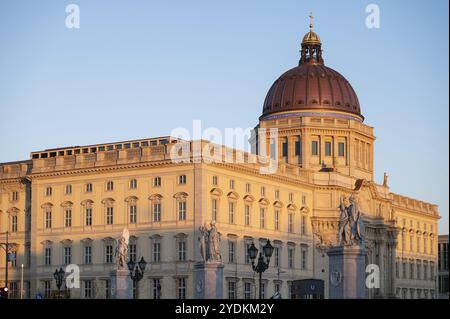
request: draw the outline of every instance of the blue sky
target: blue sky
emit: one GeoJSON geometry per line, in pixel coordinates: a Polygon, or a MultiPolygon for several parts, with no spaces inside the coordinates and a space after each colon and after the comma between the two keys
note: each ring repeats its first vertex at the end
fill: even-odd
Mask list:
{"type": "Polygon", "coordinates": [[[166,135],[175,127],[192,128],[192,120],[201,119],[203,127],[253,127],[257,122],[266,93],[275,79],[298,62],[300,41],[308,29],[308,15],[311,10],[315,17],[315,30],[322,38],[325,63],[345,76],[357,92],[366,124],[374,127],[377,138],[375,152],[376,181],[381,182],[384,170],[389,172],[391,191],[439,204],[442,217],[440,231],[448,234],[449,188],[449,149],[448,4],[447,0],[419,1],[337,0],[291,1],[238,0],[206,1],[195,0],[187,1],[108,1],[104,0],[40,1],[1,0],[0,6],[0,162],[27,159],[31,151],[63,146],[89,144],[166,135]],[[65,28],[65,6],[71,3],[79,5],[81,13],[81,29],[65,28]],[[380,7],[380,29],[369,29],[365,27],[366,7],[371,2],[380,7]]]}

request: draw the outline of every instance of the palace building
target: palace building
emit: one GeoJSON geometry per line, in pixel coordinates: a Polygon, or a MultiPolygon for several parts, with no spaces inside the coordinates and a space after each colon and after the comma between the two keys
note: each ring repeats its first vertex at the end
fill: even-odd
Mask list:
{"type": "MultiPolygon", "coordinates": [[[[214,220],[220,235],[220,249],[223,265],[223,298],[257,298],[258,275],[253,272],[247,249],[253,242],[259,249],[269,238],[275,248],[268,270],[263,274],[263,297],[269,298],[278,291],[284,299],[293,297],[293,281],[305,279],[322,279],[325,284],[325,299],[328,295],[329,279],[327,249],[337,243],[340,197],[356,194],[363,216],[367,257],[366,264],[377,264],[380,270],[380,287],[366,290],[366,298],[435,298],[437,294],[438,221],[440,216],[436,205],[391,192],[386,174],[383,183],[376,183],[374,176],[374,129],[366,124],[357,96],[349,82],[338,72],[325,65],[320,39],[311,27],[301,43],[300,64],[281,75],[268,91],[256,130],[267,129],[267,133],[251,136],[252,154],[217,145],[213,149],[234,158],[241,155],[243,160],[234,162],[212,160],[195,152],[196,145],[210,148],[208,141],[184,141],[171,137],[153,138],[113,143],[59,148],[32,152],[29,160],[0,164],[0,242],[9,242],[11,251],[7,277],[11,297],[19,297],[22,265],[24,298],[35,298],[37,294],[50,298],[56,288],[53,272],[66,265],[77,264],[80,270],[80,288],[68,290],[71,298],[111,298],[111,272],[114,268],[116,240],[126,227],[130,233],[129,258],[137,261],[142,257],[148,262],[143,278],[135,288],[134,295],[139,298],[193,298],[195,294],[194,266],[202,259],[199,246],[199,227],[214,220]],[[258,151],[263,148],[270,152],[270,163],[276,163],[276,172],[264,173],[261,169],[269,164],[254,160],[265,156],[258,151]],[[185,151],[182,161],[173,161],[172,154],[182,144],[185,151]],[[277,128],[277,141],[268,132],[277,128]]],[[[5,282],[5,249],[0,251],[0,287],[5,282]]]]}

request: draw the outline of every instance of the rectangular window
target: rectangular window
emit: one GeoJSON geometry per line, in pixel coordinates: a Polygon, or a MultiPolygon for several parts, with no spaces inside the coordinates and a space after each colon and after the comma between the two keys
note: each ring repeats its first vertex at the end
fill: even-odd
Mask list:
{"type": "Polygon", "coordinates": [[[186,203],[185,201],[180,201],[178,204],[179,213],[178,211],[179,218],[179,221],[185,221],[186,219],[186,203]]]}
{"type": "Polygon", "coordinates": [[[161,177],[155,177],[153,181],[153,186],[156,187],[160,187],[161,185],[161,177]]]}
{"type": "Polygon", "coordinates": [[[106,250],[105,259],[106,263],[113,263],[113,247],[112,245],[108,245],[106,246],[106,250]]]}
{"type": "Polygon", "coordinates": [[[213,176],[212,178],[212,182],[213,186],[217,186],[218,184],[218,177],[217,176],[213,176]]]}
{"type": "Polygon", "coordinates": [[[275,230],[279,230],[279,210],[275,210],[274,215],[274,224],[275,230]]]}
{"type": "Polygon", "coordinates": [[[228,299],[236,299],[236,282],[234,281],[228,281],[228,299]]]}
{"type": "Polygon", "coordinates": [[[85,280],[84,283],[84,298],[88,298],[86,299],[92,298],[92,281],[90,280],[85,280]]]}
{"type": "Polygon", "coordinates": [[[137,206],[135,205],[130,205],[130,224],[135,224],[137,221],[137,206]]]}
{"type": "Polygon", "coordinates": [[[135,179],[131,179],[130,182],[130,189],[136,189],[137,187],[137,180],[135,179]]]}
{"type": "Polygon", "coordinates": [[[231,202],[229,204],[229,224],[234,224],[235,222],[235,203],[231,202]]]}
{"type": "Polygon", "coordinates": [[[216,199],[212,199],[211,205],[212,207],[212,220],[217,221],[217,214],[218,204],[218,200],[216,199]]]}
{"type": "Polygon", "coordinates": [[[68,195],[72,194],[72,185],[66,185],[65,190],[65,194],[68,195]]]}
{"type": "Polygon", "coordinates": [[[301,156],[301,140],[299,140],[295,142],[295,156],[301,156]]]}
{"type": "Polygon", "coordinates": [[[153,293],[153,299],[161,299],[161,294],[162,290],[161,281],[159,278],[155,278],[154,280],[153,278],[153,283],[152,287],[153,293]]]}
{"type": "Polygon", "coordinates": [[[245,282],[244,285],[244,299],[251,299],[252,291],[252,286],[250,282],[245,282]]]}
{"type": "Polygon", "coordinates": [[[52,212],[50,211],[46,211],[45,226],[47,229],[52,228],[52,212]]]}
{"type": "Polygon", "coordinates": [[[114,185],[113,181],[108,181],[107,184],[106,190],[109,191],[113,191],[114,187],[114,185]]]}
{"type": "Polygon", "coordinates": [[[250,243],[246,243],[245,246],[245,264],[250,264],[251,260],[250,262],[250,257],[248,251],[251,246],[251,244],[250,243]]]}
{"type": "Polygon", "coordinates": [[[287,142],[283,142],[282,145],[282,157],[288,157],[288,144],[287,142]]]}
{"type": "Polygon", "coordinates": [[[160,262],[161,260],[161,243],[159,242],[154,242],[153,245],[153,262],[160,262]]]}
{"type": "Polygon", "coordinates": [[[72,254],[71,254],[72,252],[71,247],[64,247],[64,264],[67,265],[71,264],[71,260],[72,254]]]}
{"type": "Polygon", "coordinates": [[[331,156],[332,151],[332,147],[331,142],[326,141],[325,144],[325,156],[331,156]]]}
{"type": "Polygon", "coordinates": [[[301,262],[302,270],[306,270],[307,268],[307,253],[306,248],[303,248],[301,252],[301,262]]]}
{"type": "Polygon", "coordinates": [[[91,264],[92,262],[92,247],[90,246],[85,246],[84,249],[84,263],[87,264],[91,264]]]}
{"type": "Polygon", "coordinates": [[[52,263],[52,249],[50,247],[46,247],[44,253],[44,264],[47,265],[51,265],[52,263]]]}
{"type": "Polygon", "coordinates": [[[108,225],[112,225],[113,223],[113,217],[114,213],[113,211],[113,207],[107,207],[106,212],[106,224],[108,225]]]}
{"type": "Polygon", "coordinates": [[[266,212],[265,208],[260,208],[260,228],[265,228],[265,212],[266,212]]]}
{"type": "Polygon", "coordinates": [[[104,280],[105,284],[104,286],[105,290],[105,299],[111,299],[111,281],[109,279],[105,279],[107,280],[104,280]]]}
{"type": "Polygon", "coordinates": [[[47,187],[46,190],[46,196],[51,196],[52,194],[52,187],[47,187]]]}
{"type": "Polygon", "coordinates": [[[343,157],[345,156],[345,144],[343,142],[339,142],[341,143],[338,143],[338,156],[343,157]]]}
{"type": "Polygon", "coordinates": [[[177,299],[186,299],[186,278],[178,278],[177,281],[177,299]]]}
{"type": "Polygon", "coordinates": [[[182,240],[181,240],[179,241],[178,242],[178,251],[177,253],[178,257],[178,261],[186,261],[186,241],[182,240]]]}
{"type": "Polygon", "coordinates": [[[160,222],[161,220],[161,203],[154,203],[153,206],[153,221],[156,222],[160,222]]]}
{"type": "Polygon", "coordinates": [[[274,250],[274,263],[275,267],[279,267],[280,265],[280,249],[279,247],[275,247],[274,250]]]}
{"type": "Polygon", "coordinates": [[[11,221],[11,230],[14,234],[15,233],[18,231],[18,217],[17,215],[13,215],[11,221]]]}
{"type": "Polygon", "coordinates": [[[85,225],[88,226],[92,226],[92,208],[86,208],[85,212],[86,214],[85,218],[86,216],[85,225]]]}
{"type": "Polygon", "coordinates": [[[65,227],[71,227],[72,225],[72,210],[70,209],[66,209],[65,212],[65,227]]]}
{"type": "Polygon", "coordinates": [[[18,201],[19,193],[17,191],[13,191],[15,192],[12,192],[12,201],[18,201]]]}
{"type": "Polygon", "coordinates": [[[245,205],[244,220],[245,218],[245,226],[250,226],[250,207],[249,205],[245,205]]]}
{"type": "Polygon", "coordinates": [[[250,193],[251,191],[251,184],[247,183],[246,184],[246,193],[250,193]]]}
{"type": "Polygon", "coordinates": [[[306,216],[301,216],[301,233],[302,235],[306,235],[306,216]]]}
{"type": "Polygon", "coordinates": [[[137,262],[137,248],[136,244],[129,244],[128,249],[128,256],[130,261],[137,262]]]}
{"type": "Polygon", "coordinates": [[[46,299],[50,299],[51,297],[51,281],[44,281],[44,298],[46,299]]]}
{"type": "Polygon", "coordinates": [[[232,191],[235,187],[235,181],[234,180],[230,180],[229,185],[229,186],[232,191]]]}
{"type": "Polygon", "coordinates": [[[87,193],[91,193],[93,189],[93,187],[91,183],[87,183],[89,184],[86,184],[86,191],[87,193]]]}
{"type": "Polygon", "coordinates": [[[261,188],[260,192],[262,197],[265,197],[266,190],[265,187],[261,187],[261,188]]]}
{"type": "Polygon", "coordinates": [[[289,247],[288,250],[288,268],[294,268],[294,249],[291,247],[289,247]]]}
{"type": "Polygon", "coordinates": [[[236,262],[235,257],[235,242],[229,241],[228,244],[228,255],[229,263],[234,263],[236,262]]]}
{"type": "Polygon", "coordinates": [[[187,179],[186,176],[187,175],[180,175],[179,178],[179,184],[182,185],[186,184],[187,179]]]}
{"type": "Polygon", "coordinates": [[[312,146],[311,144],[312,150],[312,155],[317,156],[318,154],[318,141],[312,141],[312,146]]]}
{"type": "Polygon", "coordinates": [[[289,213],[288,216],[288,232],[291,233],[293,232],[293,213],[289,213]]]}

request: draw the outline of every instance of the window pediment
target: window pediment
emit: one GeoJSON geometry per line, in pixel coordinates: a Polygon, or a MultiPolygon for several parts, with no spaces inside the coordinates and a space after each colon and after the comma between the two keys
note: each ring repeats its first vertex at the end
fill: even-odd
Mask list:
{"type": "Polygon", "coordinates": [[[223,192],[221,189],[217,188],[212,188],[210,192],[211,195],[214,196],[218,197],[222,196],[223,192]]]}
{"type": "Polygon", "coordinates": [[[232,191],[227,194],[228,199],[233,200],[238,200],[240,197],[236,192],[232,191]]]}
{"type": "Polygon", "coordinates": [[[102,200],[102,204],[112,204],[116,201],[112,198],[106,198],[102,200]]]}
{"type": "Polygon", "coordinates": [[[294,204],[292,203],[287,206],[288,210],[293,211],[297,210],[297,206],[294,204]]]}
{"type": "Polygon", "coordinates": [[[64,201],[66,202],[61,203],[61,207],[66,207],[64,208],[71,207],[73,206],[73,202],[69,201],[64,201]]]}
{"type": "Polygon", "coordinates": [[[282,202],[280,201],[275,201],[273,204],[274,207],[281,208],[284,206],[282,202]]]}
{"type": "Polygon", "coordinates": [[[125,198],[125,202],[130,203],[132,203],[138,201],[138,198],[135,196],[129,196],[125,198]]]}
{"type": "Polygon", "coordinates": [[[20,211],[18,208],[14,207],[10,208],[7,212],[8,214],[13,215],[17,215],[20,211]]]}
{"type": "Polygon", "coordinates": [[[94,202],[92,200],[88,199],[84,200],[80,203],[82,206],[91,206],[94,202]]]}
{"type": "Polygon", "coordinates": [[[258,201],[260,205],[267,206],[270,204],[269,200],[265,198],[262,198],[258,201]]]}
{"type": "Polygon", "coordinates": [[[164,197],[160,194],[154,194],[150,195],[148,199],[151,201],[161,201],[163,198],[164,197]]]}
{"type": "Polygon", "coordinates": [[[176,193],[173,197],[177,199],[186,199],[188,196],[188,194],[184,192],[180,192],[176,193]]]}
{"type": "Polygon", "coordinates": [[[243,200],[250,203],[255,201],[255,198],[251,195],[245,195],[243,199],[245,199],[243,200]]]}
{"type": "Polygon", "coordinates": [[[53,206],[53,204],[48,202],[43,204],[42,203],[41,208],[45,209],[48,208],[52,208],[53,206]]]}

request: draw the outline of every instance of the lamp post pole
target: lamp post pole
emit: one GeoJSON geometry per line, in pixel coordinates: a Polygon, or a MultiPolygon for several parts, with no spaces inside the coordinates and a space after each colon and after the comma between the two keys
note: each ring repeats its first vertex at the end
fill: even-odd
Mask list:
{"type": "Polygon", "coordinates": [[[266,245],[262,247],[262,252],[259,252],[258,262],[255,265],[255,260],[258,253],[258,249],[255,246],[253,242],[247,251],[251,260],[252,265],[252,269],[259,274],[259,299],[263,299],[262,290],[262,273],[268,269],[270,261],[274,248],[270,243],[270,241],[268,238],[266,245]]]}
{"type": "Polygon", "coordinates": [[[130,259],[127,264],[130,274],[130,276],[133,282],[134,290],[135,288],[137,293],[133,294],[133,298],[137,299],[138,297],[138,283],[143,277],[146,267],[147,263],[144,259],[142,256],[140,260],[138,263],[130,259]]]}

